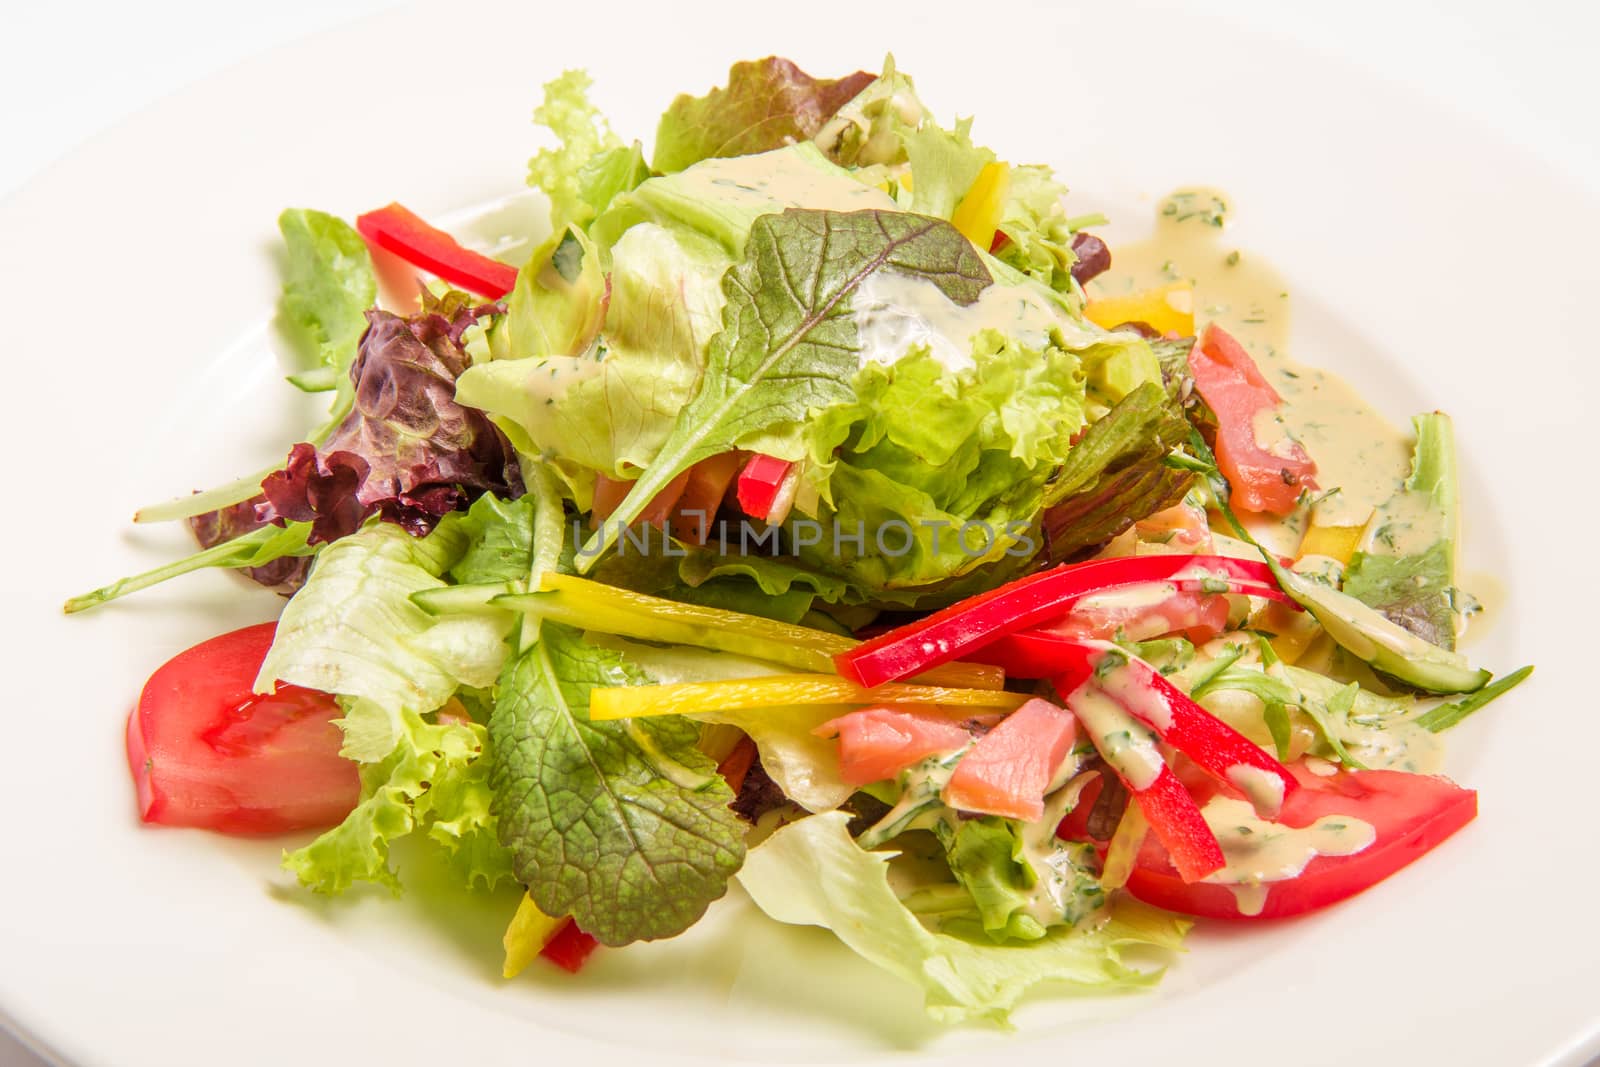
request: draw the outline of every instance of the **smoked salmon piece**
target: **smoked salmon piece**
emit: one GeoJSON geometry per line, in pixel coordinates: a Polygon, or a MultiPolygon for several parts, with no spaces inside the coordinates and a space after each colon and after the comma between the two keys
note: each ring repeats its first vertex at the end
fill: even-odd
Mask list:
{"type": "Polygon", "coordinates": [[[966,746],[972,736],[962,724],[946,716],[911,706],[879,706],[856,711],[830,721],[816,728],[814,733],[823,737],[837,736],[841,776],[847,784],[858,786],[894,778],[903,769],[931,755],[956,751],[966,746]]]}
{"type": "Polygon", "coordinates": [[[942,794],[945,803],[956,809],[1033,821],[1042,817],[1044,793],[1074,744],[1077,721],[1070,711],[1038,698],[1025,703],[980,739],[976,746],[960,760],[942,794]]]}

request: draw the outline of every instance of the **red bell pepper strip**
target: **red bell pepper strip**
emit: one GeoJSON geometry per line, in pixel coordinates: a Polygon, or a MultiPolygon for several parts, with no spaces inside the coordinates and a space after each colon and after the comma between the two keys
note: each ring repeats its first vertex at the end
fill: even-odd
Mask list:
{"type": "Polygon", "coordinates": [[[576,974],[598,946],[596,939],[584,932],[569,918],[541,951],[541,956],[570,973],[576,974]]]}
{"type": "Polygon", "coordinates": [[[1286,798],[1300,787],[1295,777],[1283,764],[1221,720],[1211,714],[1150,665],[1107,642],[1066,640],[1053,648],[1065,676],[1080,679],[1093,673],[1098,686],[1135,718],[1156,732],[1160,737],[1210,775],[1246,795],[1263,819],[1274,819],[1286,798]]]}
{"type": "Polygon", "coordinates": [[[1154,784],[1142,791],[1134,791],[1133,796],[1150,827],[1168,853],[1182,880],[1187,883],[1197,882],[1223,868],[1227,863],[1221,847],[1194,800],[1171,769],[1165,768],[1154,784]]]}
{"type": "Polygon", "coordinates": [[[770,515],[779,492],[792,467],[791,462],[757,453],[748,462],[738,476],[736,491],[740,508],[751,517],[765,520],[770,515]]]}
{"type": "Polygon", "coordinates": [[[1055,680],[1058,691],[1064,694],[1067,707],[1079,718],[1093,743],[1129,791],[1184,882],[1196,882],[1225,867],[1226,860],[1218,842],[1198,806],[1154,744],[1152,735],[1138,725],[1129,709],[1092,676],[1065,675],[1055,680]],[[1110,744],[1112,738],[1120,739],[1119,744],[1110,744]]]}
{"type": "Polygon", "coordinates": [[[1216,451],[1219,468],[1231,487],[1231,503],[1235,509],[1285,515],[1294,508],[1303,489],[1316,489],[1316,465],[1297,441],[1281,432],[1278,440],[1264,445],[1257,437],[1257,421],[1262,412],[1274,412],[1283,401],[1242,346],[1215,323],[1208,325],[1187,359],[1199,394],[1218,416],[1216,451]]]}
{"type": "Polygon", "coordinates": [[[840,674],[867,688],[901,679],[968,655],[1005,636],[1032,628],[1065,615],[1078,600],[1138,583],[1167,582],[1184,591],[1241,593],[1290,603],[1264,563],[1222,556],[1173,554],[1109,559],[1057,567],[1013,582],[964,601],[868,641],[834,658],[840,674]]]}
{"type": "Polygon", "coordinates": [[[433,227],[398,203],[358,216],[355,227],[370,243],[384,249],[458,287],[492,299],[499,299],[511,291],[517,279],[517,268],[464,248],[451,235],[433,227]]]}

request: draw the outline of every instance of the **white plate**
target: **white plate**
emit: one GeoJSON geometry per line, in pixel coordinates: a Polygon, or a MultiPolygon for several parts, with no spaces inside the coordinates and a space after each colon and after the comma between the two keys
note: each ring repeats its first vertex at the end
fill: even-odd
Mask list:
{"type": "Polygon", "coordinates": [[[5,644],[9,673],[0,798],[8,829],[0,899],[0,1010],[60,1058],[83,1064],[633,1062],[712,1057],[799,1061],[1034,1053],[1174,1062],[1575,1063],[1600,1047],[1600,952],[1590,908],[1600,871],[1587,778],[1599,737],[1590,680],[1594,453],[1586,421],[1599,390],[1590,349],[1600,227],[1593,195],[1475,126],[1344,63],[1227,25],[1106,5],[1075,12],[986,4],[983,16],[918,22],[910,4],[877,15],[858,2],[833,19],[807,3],[760,35],[747,30],[752,4],[685,14],[676,6],[460,14],[439,8],[363,24],[251,62],[139,117],[0,207],[0,285],[9,313],[5,644]],[[308,902],[273,871],[278,846],[138,827],[121,748],[122,717],[151,668],[201,637],[273,614],[277,601],[222,574],[196,576],[79,619],[58,615],[64,596],[184,551],[182,531],[126,526],[135,505],[226,478],[278,456],[308,418],[267,354],[276,285],[272,220],[288,204],[351,214],[394,198],[434,217],[514,191],[536,139],[527,119],[540,82],[566,64],[587,66],[617,130],[647,138],[671,94],[714,84],[732,59],[778,50],[823,73],[872,64],[890,46],[939,114],[976,113],[980,137],[1011,158],[1042,158],[1139,227],[1154,197],[1185,181],[1219,184],[1236,198],[1239,244],[1275,259],[1294,284],[1297,357],[1342,371],[1395,418],[1435,405],[1456,415],[1468,477],[1468,567],[1497,574],[1512,596],[1477,655],[1499,671],[1536,660],[1536,679],[1454,736],[1450,772],[1481,791],[1481,818],[1435,853],[1374,891],[1319,917],[1258,928],[1204,927],[1158,994],[1111,1000],[1033,999],[1015,1035],[928,1029],[909,994],[855,961],[823,934],[762,923],[736,898],[686,939],[602,955],[577,981],[542,973],[501,984],[495,947],[509,900],[483,903],[416,885],[405,901],[308,902]]]}

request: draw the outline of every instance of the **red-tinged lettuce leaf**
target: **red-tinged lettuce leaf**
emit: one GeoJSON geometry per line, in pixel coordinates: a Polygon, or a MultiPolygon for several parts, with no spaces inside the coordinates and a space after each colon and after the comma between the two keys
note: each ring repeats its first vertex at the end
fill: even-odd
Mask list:
{"type": "MultiPolygon", "coordinates": [[[[470,363],[461,343],[463,334],[478,318],[504,312],[500,303],[473,305],[463,294],[451,293],[408,318],[372,308],[352,369],[353,408],[320,448],[304,442],[293,447],[284,468],[265,477],[260,495],[226,509],[197,516],[190,523],[201,545],[210,548],[271,524],[310,523],[310,545],[326,543],[355,532],[374,513],[418,536],[428,533],[443,515],[461,508],[487,491],[508,498],[524,491],[514,449],[482,413],[455,402],[455,381],[470,363]]],[[[250,576],[265,585],[293,584],[304,577],[306,560],[282,560],[251,570],[250,576]]]]}
{"type": "Polygon", "coordinates": [[[1083,434],[1046,490],[1046,507],[1042,521],[1047,557],[1052,561],[1068,560],[1119,535],[1138,519],[1180,502],[1194,479],[1190,472],[1170,466],[1165,460],[1173,450],[1188,440],[1189,426],[1175,397],[1155,383],[1146,383],[1130,393],[1083,434]]]}
{"type": "Polygon", "coordinates": [[[656,136],[653,165],[656,172],[674,173],[704,159],[760,153],[814,137],[831,117],[875,79],[873,74],[859,71],[838,79],[814,79],[788,59],[769,57],[735,64],[730,70],[728,87],[714,89],[702,98],[680,94],[662,117],[656,136]]]}
{"type": "Polygon", "coordinates": [[[514,449],[481,411],[460,405],[455,398],[455,381],[470,363],[461,345],[462,334],[479,318],[504,311],[500,304],[471,306],[457,293],[407,318],[376,309],[367,311],[369,325],[352,371],[354,409],[319,449],[297,445],[286,469],[263,482],[271,520],[313,521],[316,541],[332,540],[351,532],[374,512],[417,535],[427,534],[442,516],[486,492],[516,497],[523,489],[514,449]]]}

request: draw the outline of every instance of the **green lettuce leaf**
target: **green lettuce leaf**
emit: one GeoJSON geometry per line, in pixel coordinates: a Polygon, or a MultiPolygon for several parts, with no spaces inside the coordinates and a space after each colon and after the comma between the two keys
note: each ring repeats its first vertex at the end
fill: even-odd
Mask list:
{"type": "Polygon", "coordinates": [[[945,297],[960,305],[972,304],[992,279],[969,242],[945,222],[880,210],[846,213],[792,209],[779,216],[761,216],[753,226],[745,259],[724,278],[723,329],[712,342],[700,386],[675,423],[666,443],[605,526],[585,548],[581,569],[614,541],[618,525],[630,523],[668,482],[696,462],[730,448],[783,422],[800,423],[813,411],[852,399],[847,381],[859,367],[859,343],[849,311],[851,294],[873,273],[884,269],[931,281],[945,297]]]}
{"type": "Polygon", "coordinates": [[[1189,440],[1189,427],[1181,409],[1162,387],[1148,381],[1127,395],[1106,414],[1089,426],[1045,491],[1043,527],[1050,558],[1063,561],[1101,544],[1127,529],[1135,520],[1180,502],[1192,483],[1193,474],[1166,462],[1174,450],[1189,440]]]}
{"type": "Polygon", "coordinates": [[[376,302],[376,281],[367,242],[349,225],[335,216],[309,209],[285,209],[277,222],[285,244],[283,287],[278,304],[279,322],[309,362],[323,369],[324,388],[333,388],[346,377],[367,324],[364,312],[376,302]]]}
{"type": "Polygon", "coordinates": [[[305,886],[321,893],[338,894],[360,881],[381,884],[399,893],[401,883],[389,860],[391,844],[420,828],[443,849],[463,885],[490,889],[512,877],[509,852],[500,845],[490,807],[492,795],[488,785],[489,760],[483,757],[487,731],[474,722],[430,722],[414,712],[391,712],[368,700],[345,700],[346,715],[340,724],[347,736],[342,754],[361,763],[362,794],[359,804],[343,822],[300,849],[285,854],[283,864],[305,886]]]}
{"type": "Polygon", "coordinates": [[[871,74],[859,71],[838,79],[814,79],[786,58],[768,57],[762,60],[738,62],[730,70],[727,88],[716,88],[701,98],[681,93],[662,116],[657,132],[653,160],[655,170],[665,173],[677,172],[704,159],[756,154],[815,137],[833,115],[875,79],[871,74]]]}
{"type": "Polygon", "coordinates": [[[1061,928],[1036,941],[1001,945],[974,942],[928,929],[900,901],[888,883],[890,853],[862,851],[848,835],[849,814],[837,812],[806,818],[782,828],[751,852],[737,879],[764,912],[779,922],[826,927],[857,954],[923,990],[929,1015],[944,1024],[984,1018],[1002,1022],[1029,988],[1045,982],[1065,983],[1077,991],[1097,993],[1147,987],[1158,980],[1159,972],[1137,970],[1124,960],[1124,951],[1138,947],[1178,949],[1189,922],[1137,905],[1123,905],[1099,928],[1061,928]]]}
{"type": "Polygon", "coordinates": [[[825,530],[843,530],[836,545],[831,534],[798,552],[800,562],[815,571],[839,573],[853,584],[852,599],[919,601],[933,587],[970,573],[1020,567],[1039,549],[1037,522],[1046,485],[1056,467],[1072,453],[1072,438],[1083,426],[1084,381],[1077,356],[1050,343],[1041,349],[988,330],[973,339],[973,366],[959,370],[946,369],[923,346],[888,366],[868,362],[850,381],[854,399],[817,412],[809,428],[810,477],[817,479],[820,500],[817,518],[825,530]],[[867,533],[859,546],[846,536],[854,530],[867,533]],[[882,547],[874,532],[891,531],[882,547]]]}
{"type": "MultiPolygon", "coordinates": [[[[499,317],[488,334],[489,354],[495,360],[587,356],[607,314],[607,281],[599,252],[584,233],[574,225],[558,231],[531,254],[527,263],[519,270],[515,287],[508,298],[506,315],[499,317]]],[[[458,378],[458,399],[463,376],[458,378]]]]}
{"type": "Polygon", "coordinates": [[[940,824],[939,831],[953,876],[973,897],[984,932],[994,939],[1038,940],[1056,925],[1074,926],[1090,918],[1106,904],[1105,892],[1098,881],[1092,846],[1058,840],[1052,830],[1060,819],[1050,820],[1048,827],[1031,827],[1010,819],[987,816],[973,819],[954,819],[940,824]]]}
{"type": "Polygon", "coordinates": [[[1456,646],[1455,534],[1459,523],[1456,460],[1451,419],[1438,412],[1413,417],[1416,439],[1412,472],[1401,489],[1378,509],[1358,551],[1352,556],[1344,577],[1343,590],[1424,640],[1450,651],[1456,646]]]}
{"type": "Polygon", "coordinates": [[[279,681],[349,697],[363,698],[392,713],[425,714],[443,705],[461,685],[483,688],[493,683],[504,663],[510,619],[492,615],[430,616],[410,601],[412,594],[446,585],[438,576],[461,558],[469,541],[459,523],[443,524],[425,538],[416,538],[390,524],[377,523],[323,548],[305,586],[285,605],[275,640],[256,681],[258,691],[269,691],[279,681]]]}
{"type": "Polygon", "coordinates": [[[929,121],[917,128],[901,134],[912,177],[912,211],[948,220],[987,164],[996,161],[992,150],[973,145],[970,136],[972,119],[957,120],[954,130],[948,131],[929,121]]]}
{"type": "MultiPolygon", "coordinates": [[[[470,368],[457,383],[457,399],[490,413],[522,453],[544,458],[561,472],[582,508],[588,506],[595,472],[624,478],[652,462],[703,372],[706,345],[719,328],[723,300],[719,280],[731,261],[718,244],[683,227],[644,223],[631,227],[611,249],[610,302],[602,338],[603,352],[533,359],[499,360],[470,368]]],[[[518,306],[514,293],[510,321],[518,306]]]]}
{"type": "Polygon", "coordinates": [[[642,181],[647,175],[640,146],[623,146],[602,114],[587,99],[592,80],[582,70],[568,70],[544,86],[544,102],[534,111],[534,121],[555,133],[560,145],[541,150],[529,161],[528,183],[544,191],[551,201],[552,229],[558,233],[570,223],[585,224],[606,208],[611,199],[642,181]]]}
{"type": "Polygon", "coordinates": [[[698,751],[699,727],[678,717],[591,723],[587,714],[589,692],[596,686],[638,684],[643,678],[615,653],[583,643],[574,630],[546,624],[539,642],[506,665],[489,728],[494,760],[491,776],[501,842],[513,853],[516,874],[543,913],[572,916],[580,928],[609,946],[674,936],[697,921],[743,861],[745,848],[742,823],[728,806],[734,797],[710,760],[698,751]]]}

